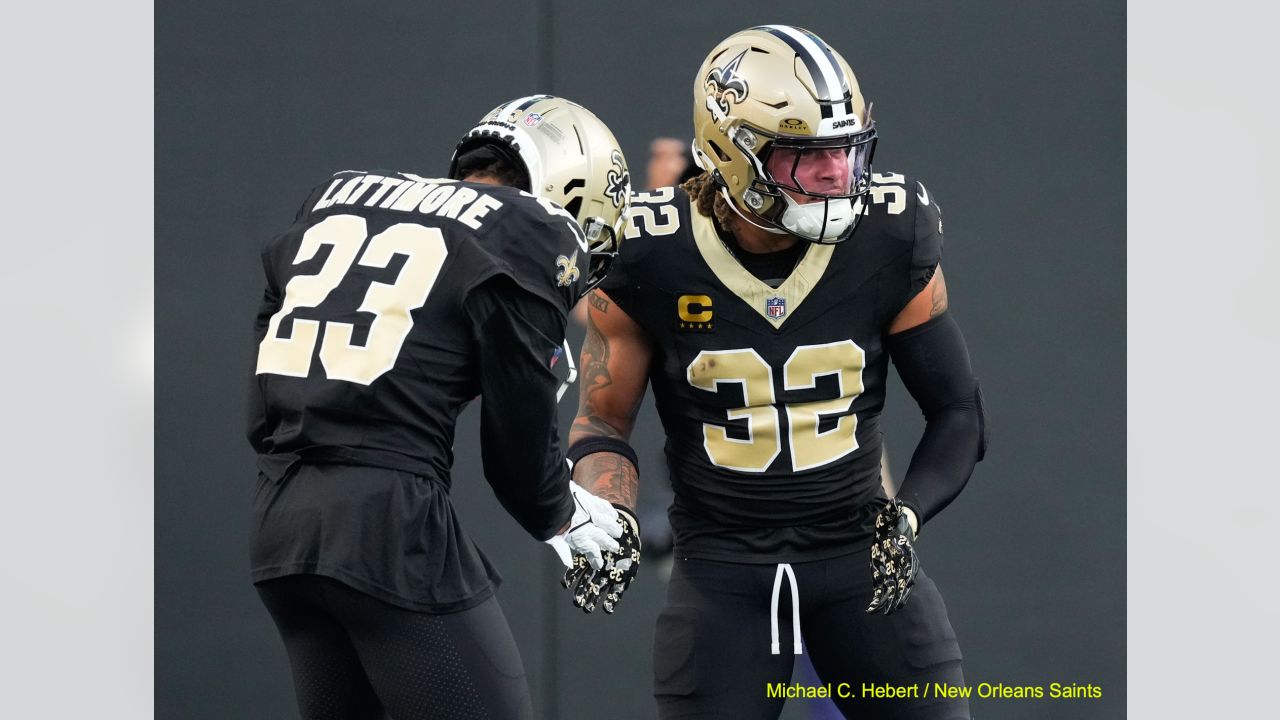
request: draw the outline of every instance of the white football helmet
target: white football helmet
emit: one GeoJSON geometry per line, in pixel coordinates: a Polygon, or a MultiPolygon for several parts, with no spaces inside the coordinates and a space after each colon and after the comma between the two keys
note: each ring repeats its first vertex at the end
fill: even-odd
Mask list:
{"type": "Polygon", "coordinates": [[[607,126],[586,108],[565,99],[549,95],[533,95],[506,102],[486,114],[477,125],[467,132],[457,146],[450,164],[449,177],[457,179],[458,161],[463,154],[481,145],[492,145],[503,150],[508,157],[519,161],[527,172],[528,186],[521,189],[559,205],[575,218],[585,234],[590,254],[590,261],[584,292],[596,286],[605,276],[617,253],[628,223],[631,184],[628,166],[619,144],[607,126]]]}

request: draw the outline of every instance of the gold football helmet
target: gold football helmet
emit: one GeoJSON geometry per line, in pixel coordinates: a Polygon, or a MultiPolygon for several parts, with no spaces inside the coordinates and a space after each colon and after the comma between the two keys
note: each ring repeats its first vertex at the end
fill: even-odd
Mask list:
{"type": "Polygon", "coordinates": [[[630,194],[630,176],[626,160],[614,135],[602,121],[584,107],[565,99],[549,95],[533,95],[506,102],[486,114],[476,126],[466,133],[455,149],[448,176],[457,179],[458,161],[463,154],[482,145],[494,146],[526,171],[528,185],[520,184],[520,189],[562,207],[583,231],[590,256],[584,293],[594,287],[604,278],[616,255],[629,218],[630,194]]]}
{"type": "Polygon", "coordinates": [[[852,69],[842,57],[812,32],[787,25],[765,25],[738,32],[718,44],[703,62],[694,81],[694,161],[713,178],[739,215],[749,222],[774,232],[786,232],[819,244],[845,241],[856,227],[869,186],[876,132],[852,69]],[[815,163],[825,164],[819,172],[812,169],[815,163]]]}

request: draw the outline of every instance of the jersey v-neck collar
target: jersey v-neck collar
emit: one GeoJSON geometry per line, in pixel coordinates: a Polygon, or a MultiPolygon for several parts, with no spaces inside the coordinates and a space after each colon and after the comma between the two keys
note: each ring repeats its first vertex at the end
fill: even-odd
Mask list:
{"type": "Polygon", "coordinates": [[[731,252],[717,234],[713,220],[691,208],[692,235],[700,254],[720,282],[776,329],[780,329],[800,306],[823,276],[830,262],[835,246],[810,243],[803,256],[783,283],[775,289],[749,272],[731,252]],[[769,301],[781,299],[784,312],[775,318],[768,313],[769,301]]]}

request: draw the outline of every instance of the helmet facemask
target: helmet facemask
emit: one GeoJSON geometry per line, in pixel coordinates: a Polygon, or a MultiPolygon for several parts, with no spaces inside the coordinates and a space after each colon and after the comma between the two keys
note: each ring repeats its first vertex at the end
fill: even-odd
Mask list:
{"type": "Polygon", "coordinates": [[[605,278],[618,254],[620,231],[625,231],[626,218],[625,211],[623,217],[619,219],[617,226],[608,226],[601,217],[592,217],[587,220],[585,232],[589,254],[589,264],[585,285],[584,294],[590,292],[605,278]]]}
{"type": "Polygon", "coordinates": [[[630,175],[620,148],[610,153],[610,169],[605,173],[603,193],[607,201],[594,200],[589,203],[586,212],[582,212],[583,198],[579,195],[566,203],[565,208],[571,215],[581,218],[580,225],[583,231],[588,251],[589,263],[583,291],[584,295],[596,287],[606,276],[618,254],[621,240],[629,224],[631,193],[630,175]],[[615,218],[611,225],[608,216],[615,218]]]}
{"type": "Polygon", "coordinates": [[[802,138],[779,135],[741,126],[730,133],[732,143],[752,162],[755,178],[741,196],[749,211],[768,226],[818,244],[838,243],[848,238],[854,231],[863,211],[863,199],[869,191],[872,159],[877,138],[874,123],[869,122],[860,131],[846,135],[815,138],[802,138]]]}

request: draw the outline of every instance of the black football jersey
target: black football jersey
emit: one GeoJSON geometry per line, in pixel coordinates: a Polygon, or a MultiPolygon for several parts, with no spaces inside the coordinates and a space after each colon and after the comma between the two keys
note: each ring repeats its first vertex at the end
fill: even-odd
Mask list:
{"type": "Polygon", "coordinates": [[[785,281],[775,289],[747,271],[724,243],[714,220],[697,213],[684,189],[669,188],[633,196],[633,223],[603,290],[648,333],[655,347],[649,377],[667,438],[666,453],[675,498],[670,515],[679,555],[744,562],[780,562],[836,556],[867,538],[880,491],[881,416],[889,360],[881,342],[891,321],[927,283],[941,257],[942,231],[938,206],[921,183],[900,174],[876,173],[859,227],[850,239],[837,245],[808,245],[785,281]]]}
{"type": "MultiPolygon", "coordinates": [[[[470,345],[472,331],[463,306],[469,290],[495,275],[505,275],[528,292],[548,302],[564,317],[581,293],[588,262],[585,238],[574,219],[560,207],[514,188],[423,177],[405,173],[346,171],[335,175],[312,191],[290,229],[270,241],[263,254],[268,287],[257,325],[257,405],[251,409],[250,440],[262,454],[297,453],[320,460],[399,469],[448,481],[456,416],[479,391],[470,345]]],[[[554,345],[544,349],[553,363],[554,345]]]]}

